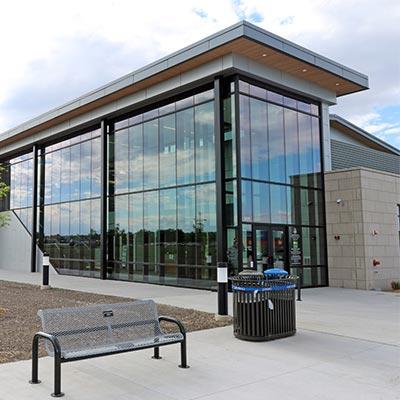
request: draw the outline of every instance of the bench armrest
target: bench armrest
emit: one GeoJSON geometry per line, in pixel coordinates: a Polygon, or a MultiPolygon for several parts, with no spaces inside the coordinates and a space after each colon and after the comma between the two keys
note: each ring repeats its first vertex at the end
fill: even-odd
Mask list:
{"type": "Polygon", "coordinates": [[[163,321],[170,322],[176,324],[179,328],[181,334],[185,337],[186,337],[186,331],[184,325],[178,320],[172,317],[164,316],[159,316],[158,318],[159,322],[163,321]]]}
{"type": "Polygon", "coordinates": [[[59,342],[57,338],[53,335],[43,332],[37,332],[34,336],[33,340],[33,344],[39,345],[38,344],[40,338],[42,338],[48,340],[52,344],[54,351],[54,356],[57,357],[61,358],[61,347],[59,342]]]}

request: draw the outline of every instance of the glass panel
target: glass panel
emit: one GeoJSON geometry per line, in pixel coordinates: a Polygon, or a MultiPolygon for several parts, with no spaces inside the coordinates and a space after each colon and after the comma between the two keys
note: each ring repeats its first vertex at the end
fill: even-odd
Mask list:
{"type": "Polygon", "coordinates": [[[287,223],[287,213],[286,186],[280,185],[274,185],[270,184],[271,200],[271,223],[287,223]]]}
{"type": "Polygon", "coordinates": [[[315,179],[314,186],[318,187],[322,187],[321,174],[322,169],[321,164],[321,145],[320,140],[319,119],[312,116],[311,122],[312,126],[312,141],[313,163],[313,170],[315,174],[315,179]]]}
{"type": "Polygon", "coordinates": [[[127,192],[129,187],[128,182],[129,179],[128,174],[129,146],[129,142],[128,129],[124,129],[115,133],[114,138],[114,176],[115,194],[127,192]]]}
{"type": "Polygon", "coordinates": [[[242,220],[246,222],[251,222],[252,220],[252,182],[250,181],[243,180],[242,183],[242,220]]]}
{"type": "Polygon", "coordinates": [[[305,186],[309,186],[308,182],[309,180],[309,174],[312,174],[313,170],[313,154],[311,124],[311,118],[309,115],[298,113],[299,137],[299,149],[300,181],[300,185],[305,186]]]}
{"type": "Polygon", "coordinates": [[[194,110],[192,108],[176,113],[177,133],[177,184],[184,184],[193,183],[195,179],[194,178],[194,110]]]}
{"type": "Polygon", "coordinates": [[[286,182],[290,184],[298,184],[299,170],[299,150],[298,131],[297,116],[297,112],[291,110],[285,109],[284,112],[285,140],[286,166],[286,182]]]}
{"type": "Polygon", "coordinates": [[[312,268],[303,268],[302,283],[303,287],[312,286],[312,268]]]}
{"type": "Polygon", "coordinates": [[[229,272],[229,275],[238,273],[238,253],[239,249],[237,233],[237,229],[233,228],[228,228],[227,231],[227,256],[229,272]]]}
{"type": "Polygon", "coordinates": [[[60,205],[60,258],[70,258],[70,203],[65,203],[60,205]]]}
{"type": "Polygon", "coordinates": [[[81,144],[81,161],[80,159],[81,164],[80,169],[81,173],[80,178],[80,198],[83,199],[89,198],[91,195],[91,143],[92,142],[88,141],[81,144]]]}
{"type": "Polygon", "coordinates": [[[251,150],[250,127],[250,112],[249,97],[240,95],[240,143],[241,165],[241,176],[244,177],[251,178],[251,150]]]}
{"type": "MultiPolygon", "coordinates": [[[[79,259],[86,260],[91,259],[90,238],[90,228],[91,230],[90,224],[91,214],[90,201],[82,201],[80,205],[80,255],[79,259]]],[[[88,266],[85,264],[85,268],[88,266]]]]}
{"type": "Polygon", "coordinates": [[[242,261],[242,269],[247,268],[251,268],[255,267],[254,263],[253,262],[253,247],[252,230],[252,226],[249,224],[242,224],[242,244],[243,248],[242,261]]]}
{"type": "MultiPolygon", "coordinates": [[[[71,164],[70,162],[71,168],[70,174],[71,182],[71,186],[70,192],[71,200],[78,200],[80,197],[80,144],[71,147],[71,164]]],[[[47,169],[45,175],[46,173],[46,181],[47,179],[47,169]]],[[[47,164],[46,167],[47,168],[47,164]]]]}
{"type": "Polygon", "coordinates": [[[235,126],[234,95],[232,95],[224,100],[224,147],[225,169],[225,178],[229,178],[236,177],[236,149],[235,126]]]}
{"type": "Polygon", "coordinates": [[[249,94],[249,89],[250,85],[246,82],[242,81],[239,81],[239,91],[243,93],[249,94]]]}
{"type": "Polygon", "coordinates": [[[259,231],[257,228],[255,237],[256,243],[256,255],[257,271],[262,272],[269,267],[269,245],[270,247],[269,240],[269,234],[268,230],[260,229],[259,231]]]}
{"type": "Polygon", "coordinates": [[[193,96],[191,96],[186,98],[185,98],[176,102],[176,110],[179,110],[193,106],[193,102],[194,102],[193,96]]]}
{"type": "Polygon", "coordinates": [[[160,263],[171,264],[177,263],[177,232],[176,228],[177,224],[177,219],[176,208],[177,196],[176,189],[160,190],[160,263]]]}
{"type": "Polygon", "coordinates": [[[210,181],[215,179],[215,156],[214,133],[214,102],[209,102],[195,107],[195,131],[196,153],[196,181],[199,182],[210,181]]]}
{"type": "Polygon", "coordinates": [[[50,232],[51,240],[50,257],[55,258],[59,258],[60,256],[60,252],[58,240],[60,229],[60,206],[58,205],[52,205],[49,210],[51,214],[51,234],[50,232]]]}
{"type": "Polygon", "coordinates": [[[129,209],[128,202],[129,196],[123,195],[125,196],[115,196],[115,219],[114,242],[114,260],[121,261],[121,263],[119,266],[119,278],[121,275],[127,276],[128,272],[128,243],[129,221],[129,209]]]}
{"type": "Polygon", "coordinates": [[[210,184],[200,185],[196,186],[196,216],[195,225],[197,246],[197,265],[216,265],[216,201],[215,184],[210,184]]]}
{"type": "Polygon", "coordinates": [[[225,204],[225,208],[226,226],[237,226],[237,183],[235,179],[234,181],[230,181],[226,182],[225,193],[226,199],[225,204]]]}
{"type": "Polygon", "coordinates": [[[176,185],[176,141],[175,120],[175,116],[176,115],[172,114],[165,117],[160,118],[160,187],[164,187],[169,186],[176,185]]]}
{"type": "Polygon", "coordinates": [[[195,257],[195,221],[196,217],[195,204],[195,189],[193,185],[192,187],[188,187],[178,188],[177,192],[178,208],[177,206],[178,214],[178,219],[177,223],[178,231],[178,263],[185,265],[195,265],[196,262],[195,257]]]}
{"type": "Polygon", "coordinates": [[[258,86],[253,85],[249,85],[249,94],[252,96],[258,97],[265,100],[267,99],[267,93],[266,89],[262,88],[258,86]]]}
{"type": "Polygon", "coordinates": [[[100,196],[101,192],[101,139],[98,137],[91,141],[91,197],[95,197],[100,196]]]}
{"type": "Polygon", "coordinates": [[[270,222],[270,201],[269,184],[253,182],[253,222],[267,223],[270,222]]]}
{"type": "Polygon", "coordinates": [[[143,190],[143,125],[139,124],[129,128],[129,190],[132,191],[143,190]]]}
{"type": "Polygon", "coordinates": [[[272,91],[268,91],[267,96],[268,101],[270,101],[278,104],[282,104],[283,102],[283,97],[282,95],[272,91]]]}
{"type": "Polygon", "coordinates": [[[194,103],[196,104],[208,101],[208,100],[212,100],[214,97],[214,89],[210,89],[210,90],[205,91],[195,95],[194,98],[194,103]]]}
{"type": "Polygon", "coordinates": [[[170,113],[175,112],[175,103],[171,103],[169,104],[168,104],[159,108],[159,114],[160,116],[165,115],[170,113]]]}
{"type": "Polygon", "coordinates": [[[271,181],[278,182],[285,182],[286,178],[285,167],[285,156],[284,135],[283,112],[283,108],[275,105],[268,104],[268,122],[269,144],[269,168],[271,181]]]}
{"type": "Polygon", "coordinates": [[[62,166],[61,171],[61,192],[60,199],[62,202],[66,201],[70,201],[70,197],[71,171],[71,148],[65,148],[61,150],[61,162],[62,166]]]}
{"type": "Polygon", "coordinates": [[[80,259],[79,249],[79,245],[80,239],[79,235],[80,231],[80,202],[74,202],[70,204],[70,257],[76,259],[80,259]]]}
{"type": "MultiPolygon", "coordinates": [[[[51,183],[52,179],[52,157],[53,153],[45,154],[45,198],[44,200],[45,204],[50,204],[52,199],[51,189],[52,189],[51,183]]],[[[11,180],[14,185],[14,190],[13,203],[12,208],[19,208],[19,196],[18,192],[19,180],[20,177],[19,174],[16,174],[19,164],[11,167],[11,180]],[[18,178],[18,184],[16,183],[18,178]]]]}
{"type": "Polygon", "coordinates": [[[144,261],[153,264],[158,263],[159,260],[158,255],[158,242],[159,220],[159,205],[158,190],[157,191],[144,193],[144,227],[145,233],[144,250],[144,261]]]}
{"type": "Polygon", "coordinates": [[[287,196],[288,218],[288,224],[301,224],[301,207],[299,207],[299,204],[301,204],[300,195],[300,188],[296,187],[287,187],[287,196]]]}
{"type": "Polygon", "coordinates": [[[143,193],[138,193],[136,194],[132,194],[129,196],[130,210],[129,230],[132,234],[132,247],[133,253],[131,261],[138,262],[140,263],[144,261],[144,241],[143,218],[143,193]]]}
{"type": "Polygon", "coordinates": [[[159,185],[159,181],[158,177],[159,165],[158,127],[158,119],[144,124],[144,189],[157,188],[159,185]]]}
{"type": "Polygon", "coordinates": [[[100,223],[100,200],[96,199],[91,201],[91,218],[90,222],[91,230],[91,256],[90,258],[96,261],[95,265],[95,269],[98,270],[100,269],[100,237],[101,230],[100,223]]]}
{"type": "Polygon", "coordinates": [[[304,112],[309,113],[311,112],[311,104],[309,103],[303,102],[298,100],[297,103],[297,109],[304,112]]]}
{"type": "Polygon", "coordinates": [[[297,108],[297,102],[296,100],[289,97],[284,96],[284,104],[285,106],[293,108],[297,108]]]}
{"type": "Polygon", "coordinates": [[[272,238],[271,236],[272,244],[272,264],[273,268],[285,269],[285,261],[286,257],[285,250],[285,235],[283,230],[277,229],[272,229],[272,238]]]}
{"type": "Polygon", "coordinates": [[[252,175],[253,179],[265,180],[269,180],[268,153],[268,144],[267,121],[267,103],[265,102],[254,99],[250,99],[251,137],[251,147],[252,169],[252,175]]]}

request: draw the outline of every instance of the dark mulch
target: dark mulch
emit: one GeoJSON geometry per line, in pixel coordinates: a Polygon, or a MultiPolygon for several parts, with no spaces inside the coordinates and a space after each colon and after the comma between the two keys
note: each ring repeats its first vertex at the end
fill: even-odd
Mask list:
{"type": "MultiPolygon", "coordinates": [[[[113,303],[133,300],[131,299],[60,289],[41,290],[39,286],[12,282],[0,281],[0,363],[22,360],[31,358],[31,344],[34,333],[41,329],[41,324],[37,314],[38,309],[82,306],[98,303],[113,303]]],[[[182,321],[187,331],[194,331],[229,325],[230,322],[216,322],[213,314],[187,309],[164,305],[158,305],[159,315],[166,315],[174,317],[182,321]]],[[[42,348],[40,355],[46,355],[42,348]]]]}

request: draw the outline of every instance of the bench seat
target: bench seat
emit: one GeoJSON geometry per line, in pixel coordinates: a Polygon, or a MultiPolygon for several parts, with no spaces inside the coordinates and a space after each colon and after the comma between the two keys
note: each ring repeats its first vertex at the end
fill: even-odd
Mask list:
{"type": "Polygon", "coordinates": [[[84,307],[74,307],[54,309],[39,310],[38,315],[41,319],[43,331],[36,333],[33,340],[32,349],[32,378],[30,383],[34,384],[41,383],[38,379],[38,348],[40,339],[45,339],[45,347],[48,355],[54,357],[54,390],[53,397],[61,397],[61,363],[150,348],[155,349],[153,358],[160,359],[159,350],[161,346],[179,343],[181,348],[181,368],[188,368],[186,350],[186,332],[182,323],[174,318],[158,315],[156,304],[151,300],[142,300],[125,303],[105,304],[96,304],[84,307]],[[161,320],[177,325],[179,332],[173,333],[165,333],[160,324],[161,320]]]}
{"type": "Polygon", "coordinates": [[[159,335],[155,340],[138,339],[136,340],[121,342],[97,347],[90,349],[84,349],[72,351],[61,351],[61,356],[63,360],[82,359],[92,357],[98,355],[109,355],[126,351],[135,350],[168,344],[179,343],[184,339],[182,333],[176,333],[172,334],[159,335]]]}

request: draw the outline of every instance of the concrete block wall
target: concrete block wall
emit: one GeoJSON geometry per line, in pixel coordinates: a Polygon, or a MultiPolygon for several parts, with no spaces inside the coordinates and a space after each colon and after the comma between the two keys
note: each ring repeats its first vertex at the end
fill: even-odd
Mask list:
{"type": "Polygon", "coordinates": [[[392,280],[400,281],[400,254],[398,204],[400,204],[400,179],[399,175],[363,168],[346,169],[325,173],[326,210],[328,253],[328,265],[330,286],[363,289],[388,289],[392,280]],[[374,260],[380,262],[377,266],[372,265],[374,260]]]}
{"type": "MultiPolygon", "coordinates": [[[[8,214],[8,222],[6,226],[0,228],[0,269],[10,270],[22,272],[30,272],[31,254],[31,236],[26,230],[22,223],[13,212],[3,212],[2,214],[8,214]]],[[[37,272],[41,270],[43,252],[37,247],[37,272]]]]}

